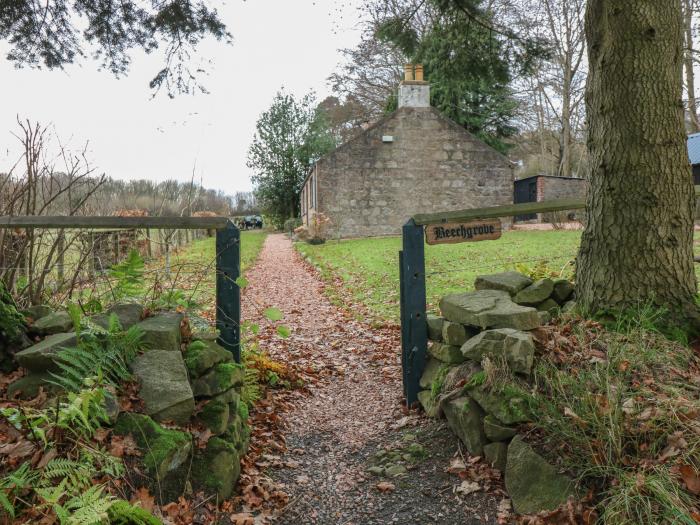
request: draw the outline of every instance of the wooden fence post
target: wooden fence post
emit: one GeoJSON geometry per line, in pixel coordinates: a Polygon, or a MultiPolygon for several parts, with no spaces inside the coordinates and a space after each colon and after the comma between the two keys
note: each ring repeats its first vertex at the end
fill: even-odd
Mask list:
{"type": "Polygon", "coordinates": [[[240,232],[232,222],[229,220],[225,228],[216,230],[216,325],[219,332],[218,343],[232,353],[236,362],[240,363],[240,288],[236,282],[240,275],[240,232]]]}

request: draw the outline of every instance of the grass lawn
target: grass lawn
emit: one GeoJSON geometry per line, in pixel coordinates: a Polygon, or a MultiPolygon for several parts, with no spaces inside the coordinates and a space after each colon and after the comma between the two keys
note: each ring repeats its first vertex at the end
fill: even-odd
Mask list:
{"type": "MultiPolygon", "coordinates": [[[[575,257],[580,242],[580,231],[515,231],[505,233],[500,240],[448,245],[426,246],[427,297],[429,310],[436,310],[438,301],[445,293],[471,289],[476,276],[515,268],[519,263],[530,267],[545,263],[547,267],[558,272],[570,272],[571,267],[568,263],[575,257]]],[[[401,237],[339,241],[330,241],[323,245],[314,246],[304,243],[296,243],[297,249],[319,267],[325,280],[330,281],[340,278],[343,285],[359,303],[365,305],[377,321],[399,322],[399,280],[398,253],[401,248],[401,237]]]]}
{"type": "MultiPolygon", "coordinates": [[[[165,291],[172,290],[180,290],[187,299],[191,299],[203,308],[211,308],[215,303],[216,284],[215,261],[216,252],[215,237],[197,240],[171,256],[171,274],[169,279],[163,279],[162,287],[165,291]]],[[[244,273],[256,260],[268,233],[259,231],[241,231],[241,272],[244,273]]],[[[165,259],[162,257],[148,264],[147,275],[164,275],[165,259]]]]}

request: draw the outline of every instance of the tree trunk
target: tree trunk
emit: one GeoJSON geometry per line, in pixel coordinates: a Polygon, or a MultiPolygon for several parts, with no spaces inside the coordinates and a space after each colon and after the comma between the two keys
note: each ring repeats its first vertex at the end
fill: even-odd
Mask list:
{"type": "Polygon", "coordinates": [[[586,97],[589,120],[590,190],[588,196],[588,221],[583,235],[578,259],[577,294],[581,305],[590,312],[625,309],[649,302],[694,317],[697,313],[694,303],[696,285],[692,254],[694,193],[686,146],[682,92],[683,27],[681,1],[635,0],[590,0],[587,7],[586,22],[590,69],[586,97]]]}
{"type": "Polygon", "coordinates": [[[684,25],[685,41],[684,64],[686,83],[686,91],[688,99],[689,132],[694,133],[700,131],[700,122],[698,118],[698,114],[697,101],[695,95],[694,63],[693,56],[694,51],[693,30],[693,0],[683,0],[684,12],[684,25]]]}

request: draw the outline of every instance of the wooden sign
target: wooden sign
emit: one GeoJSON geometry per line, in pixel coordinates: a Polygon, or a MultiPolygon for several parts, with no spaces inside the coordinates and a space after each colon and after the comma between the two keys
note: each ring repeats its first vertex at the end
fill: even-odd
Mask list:
{"type": "Polygon", "coordinates": [[[447,223],[427,225],[425,231],[426,239],[426,243],[430,245],[459,243],[464,242],[475,242],[487,240],[495,240],[500,238],[502,231],[501,222],[498,218],[494,220],[480,221],[475,221],[463,223],[447,223]]]}

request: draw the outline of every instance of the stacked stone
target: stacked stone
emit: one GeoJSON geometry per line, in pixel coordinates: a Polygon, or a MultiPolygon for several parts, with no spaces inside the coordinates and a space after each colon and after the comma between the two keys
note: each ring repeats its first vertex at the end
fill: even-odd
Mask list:
{"type": "MultiPolygon", "coordinates": [[[[143,413],[119,413],[119,407],[112,396],[107,409],[116,435],[131,435],[143,453],[142,460],[146,479],[165,501],[174,501],[189,489],[202,490],[221,499],[231,497],[240,473],[240,458],[247,452],[250,435],[247,408],[240,396],[244,380],[244,368],[233,362],[232,354],[207,337],[197,338],[183,352],[182,332],[186,321],[182,313],[163,312],[143,320],[144,309],[140,304],[116,304],[105,313],[91,318],[90,322],[106,328],[114,314],[124,330],[136,325],[140,329],[146,350],[133,361],[131,370],[140,385],[139,396],[143,403],[143,413]],[[205,428],[211,435],[203,449],[193,446],[193,436],[191,432],[160,426],[165,422],[183,426],[193,424],[205,428]]],[[[70,317],[66,311],[54,312],[44,307],[36,308],[31,312],[35,320],[31,327],[35,335],[45,337],[42,341],[16,354],[17,362],[29,373],[8,387],[8,396],[36,397],[39,387],[50,388],[51,372],[60,372],[55,358],[61,349],[75,346],[77,341],[70,317]]]]}
{"type": "MultiPolygon", "coordinates": [[[[55,372],[59,370],[55,357],[60,349],[76,347],[77,339],[71,317],[65,310],[54,311],[46,305],[37,305],[29,308],[22,313],[32,321],[28,329],[29,336],[42,340],[15,354],[15,361],[27,371],[26,375],[8,386],[8,397],[19,397],[23,399],[29,399],[36,396],[41,386],[46,390],[51,388],[51,384],[46,381],[51,379],[50,372],[55,372]]],[[[123,329],[127,329],[141,321],[144,311],[141,305],[131,303],[115,304],[105,313],[92,318],[93,322],[103,327],[107,326],[109,317],[115,314],[123,329]]]]}
{"type": "Polygon", "coordinates": [[[573,485],[569,479],[561,475],[518,436],[519,426],[532,420],[528,402],[529,396],[525,387],[532,371],[535,347],[531,332],[563,308],[572,309],[573,285],[567,281],[544,279],[535,282],[516,271],[478,277],[475,283],[476,291],[445,296],[440,302],[441,317],[429,316],[427,321],[430,344],[428,350],[430,357],[420,381],[421,391],[418,397],[429,417],[445,416],[449,427],[460,438],[472,456],[482,456],[494,467],[505,473],[506,486],[517,512],[528,513],[554,509],[567,500],[573,485]],[[506,368],[515,380],[505,385],[489,385],[487,359],[493,369],[506,368]]]}
{"type": "Polygon", "coordinates": [[[204,450],[197,450],[192,470],[193,484],[196,490],[203,490],[208,493],[216,493],[221,500],[231,496],[240,473],[240,458],[247,453],[250,435],[250,429],[246,422],[248,415],[247,406],[241,400],[241,391],[244,381],[244,369],[242,365],[233,362],[232,354],[212,340],[195,340],[184,353],[185,361],[190,377],[194,396],[201,408],[195,417],[196,421],[209,430],[213,437],[209,439],[204,450]]]}

